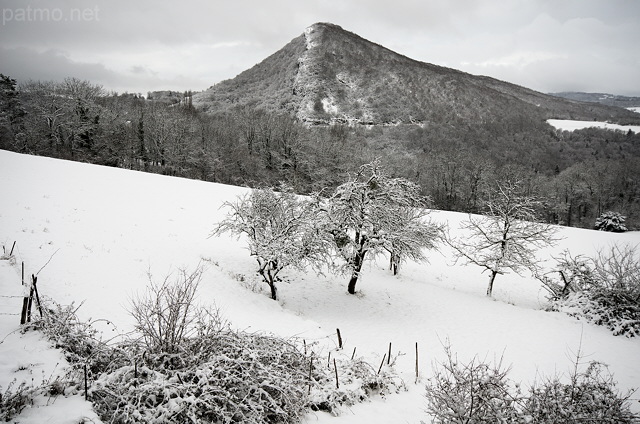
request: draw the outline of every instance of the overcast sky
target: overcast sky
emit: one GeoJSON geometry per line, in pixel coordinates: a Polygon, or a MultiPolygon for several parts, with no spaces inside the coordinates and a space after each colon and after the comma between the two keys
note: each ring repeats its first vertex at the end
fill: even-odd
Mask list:
{"type": "Polygon", "coordinates": [[[180,1],[152,0],[66,0],[34,1],[0,0],[2,19],[0,23],[0,72],[19,80],[59,80],[72,76],[102,85],[109,90],[143,93],[163,89],[200,91],[219,81],[233,77],[275,52],[315,22],[332,22],[367,39],[414,59],[461,70],[474,74],[490,76],[544,92],[567,91],[603,92],[640,97],[640,0],[235,0],[231,1],[209,0],[180,1]]]}

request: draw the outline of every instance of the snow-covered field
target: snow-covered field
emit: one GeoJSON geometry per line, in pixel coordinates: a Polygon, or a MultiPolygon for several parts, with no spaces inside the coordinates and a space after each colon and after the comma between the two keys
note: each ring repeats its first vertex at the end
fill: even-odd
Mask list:
{"type": "MultiPolygon", "coordinates": [[[[356,296],[346,294],[346,278],[289,272],[279,287],[280,302],[275,302],[254,287],[262,288],[242,239],[208,237],[215,223],[225,216],[220,206],[247,189],[0,151],[0,244],[9,249],[15,240],[16,266],[0,260],[0,393],[12,379],[39,382],[53,377],[64,368],[64,359],[35,333],[19,334],[20,300],[21,291],[19,263],[24,261],[27,275],[38,273],[39,293],[64,304],[85,302],[78,312],[82,318],[106,318],[114,324],[101,327],[105,339],[130,331],[133,322],[127,312],[130,296],[145,289],[149,272],[158,280],[181,268],[193,269],[202,263],[205,267],[198,300],[203,304],[215,303],[234,327],[303,338],[325,350],[336,349],[336,327],[341,330],[345,350],[334,354],[350,356],[353,350],[373,363],[379,363],[391,342],[397,370],[409,391],[345,409],[339,417],[313,412],[306,417],[307,423],[416,423],[429,420],[424,410],[424,383],[431,374],[431,363],[443,358],[442,344],[448,341],[462,359],[477,356],[491,360],[504,355],[504,362],[511,365],[511,379],[529,384],[537,377],[570,371],[574,353],[580,348],[587,359],[606,363],[623,391],[640,385],[640,340],[615,337],[608,330],[556,313],[543,312],[545,292],[533,278],[510,274],[497,277],[492,300],[484,295],[488,278],[478,267],[452,265],[448,249],[430,254],[430,264],[407,263],[397,278],[390,275],[385,258],[367,264],[356,296]],[[414,383],[415,342],[420,348],[420,382],[414,383]]],[[[94,423],[101,422],[81,397],[49,399],[43,398],[13,421],[23,423],[78,423],[83,416],[94,423]]],[[[640,233],[616,234],[565,228],[559,233],[565,238],[555,247],[539,253],[545,260],[567,248],[574,254],[590,254],[615,242],[640,244],[640,233]]],[[[448,223],[454,234],[464,214],[433,212],[433,219],[448,223]]],[[[640,411],[640,403],[635,402],[633,408],[640,411]]]]}
{"type": "Polygon", "coordinates": [[[634,125],[621,125],[605,122],[587,121],[571,120],[549,119],[546,121],[555,128],[560,130],[571,131],[587,128],[600,128],[612,130],[616,130],[626,132],[630,130],[635,133],[640,133],[640,126],[634,125]]]}

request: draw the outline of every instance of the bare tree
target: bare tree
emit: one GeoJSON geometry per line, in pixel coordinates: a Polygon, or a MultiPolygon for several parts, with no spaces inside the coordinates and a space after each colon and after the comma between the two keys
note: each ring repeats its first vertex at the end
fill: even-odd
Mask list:
{"type": "Polygon", "coordinates": [[[555,244],[557,229],[551,225],[537,222],[536,209],[538,202],[535,197],[523,193],[520,181],[507,180],[498,183],[487,202],[486,216],[470,216],[460,225],[465,234],[455,239],[448,237],[448,243],[454,250],[456,259],[482,267],[490,273],[487,296],[491,296],[496,276],[510,270],[519,274],[526,269],[537,275],[539,261],[535,255],[537,249],[555,244]]]}
{"type": "Polygon", "coordinates": [[[441,240],[443,233],[443,229],[441,225],[433,222],[427,218],[429,211],[423,208],[403,207],[390,208],[389,212],[395,216],[395,220],[391,221],[389,231],[386,235],[386,240],[383,245],[384,249],[388,251],[390,256],[390,268],[395,276],[398,274],[401,264],[408,259],[417,262],[425,262],[428,260],[425,254],[425,249],[437,249],[437,243],[441,240]]]}
{"type": "Polygon", "coordinates": [[[217,225],[212,234],[217,236],[226,231],[237,235],[246,234],[250,252],[258,262],[258,272],[270,287],[272,299],[277,300],[276,282],[280,272],[286,267],[303,268],[307,265],[319,268],[324,261],[328,247],[316,225],[317,221],[313,218],[314,204],[313,200],[299,200],[294,193],[288,191],[276,192],[270,189],[256,189],[249,194],[240,198],[234,203],[226,202],[225,205],[231,209],[227,217],[217,225]]]}

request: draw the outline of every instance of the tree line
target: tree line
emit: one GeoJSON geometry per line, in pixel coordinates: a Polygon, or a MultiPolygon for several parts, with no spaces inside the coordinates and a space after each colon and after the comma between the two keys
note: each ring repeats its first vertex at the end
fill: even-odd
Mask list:
{"type": "Polygon", "coordinates": [[[68,78],[61,82],[28,81],[19,85],[13,78],[0,75],[0,148],[20,152],[248,187],[274,186],[284,181],[297,193],[309,193],[339,186],[347,173],[378,158],[392,175],[405,178],[419,185],[422,195],[431,198],[433,208],[478,213],[496,182],[516,174],[529,192],[542,199],[544,219],[550,223],[591,228],[602,213],[612,210],[627,216],[627,224],[630,229],[640,227],[640,135],[596,129],[567,132],[557,131],[536,117],[525,117],[488,120],[471,124],[452,115],[424,125],[372,126],[337,125],[310,127],[297,122],[291,115],[242,106],[227,110],[202,112],[192,107],[192,92],[184,92],[175,103],[145,98],[138,94],[111,93],[88,81],[68,78]]]}

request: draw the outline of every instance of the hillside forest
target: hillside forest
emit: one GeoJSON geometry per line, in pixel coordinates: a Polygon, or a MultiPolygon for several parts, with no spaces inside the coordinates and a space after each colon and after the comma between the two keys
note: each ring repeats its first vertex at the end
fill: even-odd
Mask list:
{"type": "Polygon", "coordinates": [[[539,216],[544,222],[592,229],[596,218],[606,211],[615,211],[627,217],[628,229],[640,229],[640,135],[593,128],[570,132],[556,130],[539,117],[517,114],[472,122],[443,109],[440,119],[420,124],[380,125],[304,125],[288,114],[271,112],[247,105],[223,111],[200,111],[193,106],[191,93],[165,93],[161,96],[111,93],[88,81],[69,78],[62,82],[31,81],[19,84],[8,76],[0,75],[0,149],[233,185],[256,187],[272,187],[284,182],[299,193],[305,194],[336,187],[346,175],[377,158],[392,176],[405,178],[417,183],[436,209],[481,213],[491,186],[502,179],[515,177],[525,182],[527,193],[540,199],[539,216]]]}

